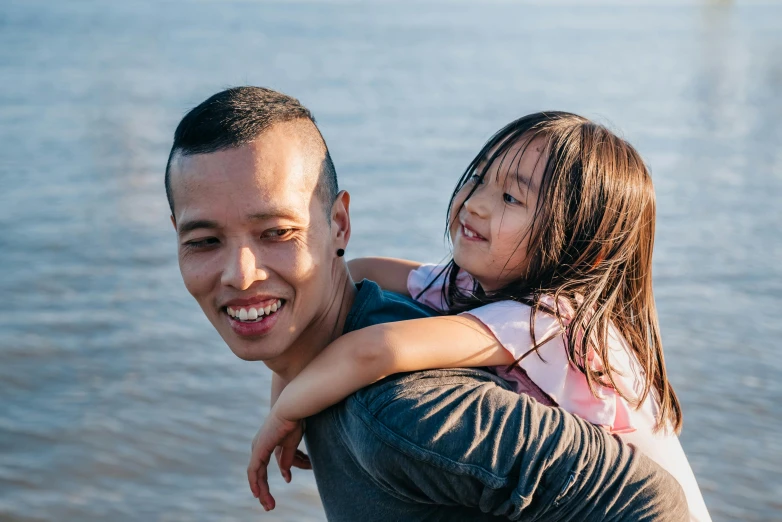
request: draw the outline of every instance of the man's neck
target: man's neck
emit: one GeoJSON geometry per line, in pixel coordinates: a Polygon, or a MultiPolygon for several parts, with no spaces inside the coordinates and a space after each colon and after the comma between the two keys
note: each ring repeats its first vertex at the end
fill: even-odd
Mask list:
{"type": "Polygon", "coordinates": [[[323,310],[290,347],[281,356],[265,362],[268,367],[285,381],[289,382],[297,375],[331,342],[342,335],[346,319],[354,302],[357,290],[344,263],[340,261],[335,268],[333,278],[335,291],[330,295],[326,297],[323,310]]]}

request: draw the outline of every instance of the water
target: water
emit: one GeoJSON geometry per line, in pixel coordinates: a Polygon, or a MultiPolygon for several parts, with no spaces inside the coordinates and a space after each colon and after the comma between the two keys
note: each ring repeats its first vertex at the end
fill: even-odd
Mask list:
{"type": "MultiPolygon", "coordinates": [[[[669,369],[686,411],[682,440],[715,520],[782,520],[782,363],[778,354],[782,306],[782,205],[782,7],[730,2],[602,7],[465,3],[124,2],[53,2],[0,1],[0,469],[0,520],[251,520],[263,514],[247,490],[244,477],[249,441],[265,412],[270,378],[265,366],[238,361],[219,339],[181,284],[162,184],[163,168],[175,125],[186,110],[225,86],[248,83],[273,87],[295,95],[314,111],[330,146],[343,186],[352,192],[353,236],[348,255],[393,255],[437,262],[446,252],[441,234],[448,195],[460,172],[489,135],[516,116],[544,108],[570,110],[610,123],[638,147],[652,167],[659,201],[655,282],[669,369]]],[[[273,481],[280,505],[266,520],[324,520],[311,474],[298,472],[291,485],[273,481]]]]}

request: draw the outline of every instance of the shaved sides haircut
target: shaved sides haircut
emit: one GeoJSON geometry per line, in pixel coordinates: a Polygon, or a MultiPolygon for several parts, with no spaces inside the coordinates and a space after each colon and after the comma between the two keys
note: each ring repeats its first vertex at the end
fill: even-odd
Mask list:
{"type": "Polygon", "coordinates": [[[330,154],[311,112],[296,99],[271,89],[248,86],[227,89],[212,96],[188,112],[180,122],[175,131],[173,144],[167,161],[165,173],[165,188],[170,210],[174,215],[174,203],[170,179],[172,160],[179,155],[183,156],[212,153],[227,149],[240,147],[253,141],[265,131],[278,123],[301,121],[306,125],[311,124],[314,132],[303,131],[302,136],[309,153],[318,153],[321,146],[324,156],[320,169],[316,192],[329,219],[331,208],[338,194],[337,176],[330,154]]]}

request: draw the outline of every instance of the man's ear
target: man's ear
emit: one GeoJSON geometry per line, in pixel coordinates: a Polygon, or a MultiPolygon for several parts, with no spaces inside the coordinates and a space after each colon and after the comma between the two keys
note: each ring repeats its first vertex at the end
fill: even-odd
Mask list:
{"type": "Polygon", "coordinates": [[[348,244],[351,232],[351,228],[349,212],[350,196],[348,192],[344,190],[339,192],[335,201],[332,207],[331,216],[331,225],[333,237],[335,244],[335,249],[346,249],[348,244]]]}
{"type": "Polygon", "coordinates": [[[175,230],[175,232],[177,228],[175,218],[172,213],[172,215],[170,215],[170,219],[173,226],[175,230]]]}

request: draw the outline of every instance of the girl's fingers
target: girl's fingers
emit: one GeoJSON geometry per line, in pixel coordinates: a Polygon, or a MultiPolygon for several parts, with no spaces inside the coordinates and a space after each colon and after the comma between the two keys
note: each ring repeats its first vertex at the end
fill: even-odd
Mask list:
{"type": "Polygon", "coordinates": [[[289,483],[291,480],[291,473],[290,469],[292,464],[295,457],[295,447],[288,446],[282,448],[281,456],[279,461],[279,465],[280,471],[285,481],[289,483]]]}
{"type": "Polygon", "coordinates": [[[276,503],[268,488],[268,484],[265,470],[264,469],[262,479],[259,480],[260,488],[259,500],[261,504],[265,511],[269,511],[275,509],[276,503]]]}
{"type": "Polygon", "coordinates": [[[291,479],[291,475],[289,471],[286,476],[286,473],[283,469],[282,460],[282,456],[285,449],[281,446],[277,446],[275,449],[275,456],[277,464],[285,481],[289,483],[291,479]]]}
{"type": "Polygon", "coordinates": [[[265,450],[257,445],[252,454],[247,470],[248,483],[255,498],[258,498],[265,510],[270,510],[275,507],[275,503],[274,499],[270,493],[268,484],[267,469],[271,455],[271,451],[265,450]]]}
{"type": "Polygon", "coordinates": [[[297,449],[295,453],[293,461],[292,466],[297,468],[307,470],[311,470],[312,466],[309,458],[307,454],[297,449]]]}
{"type": "Polygon", "coordinates": [[[274,451],[275,459],[279,467],[282,450],[282,448],[281,446],[277,446],[274,451]]]}
{"type": "Polygon", "coordinates": [[[290,469],[294,462],[300,463],[304,469],[311,469],[308,458],[305,454],[297,460],[297,447],[301,439],[301,430],[295,436],[289,436],[296,431],[296,424],[279,423],[276,425],[268,419],[264,425],[253,440],[253,447],[250,462],[247,469],[248,483],[253,494],[267,511],[275,508],[275,502],[269,490],[267,469],[273,454],[274,454],[283,477],[289,483],[291,479],[290,469]]]}
{"type": "Polygon", "coordinates": [[[260,488],[257,481],[257,466],[256,468],[252,459],[247,469],[247,473],[248,483],[252,493],[255,498],[258,498],[260,494],[260,488]]]}
{"type": "Polygon", "coordinates": [[[274,509],[276,504],[274,499],[270,492],[268,483],[267,470],[265,466],[262,466],[258,471],[256,476],[258,491],[257,497],[265,510],[268,511],[274,509]]]}

